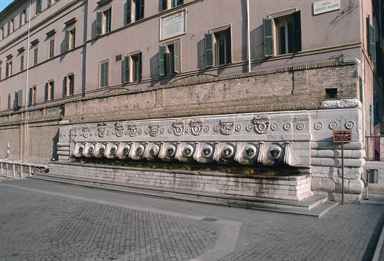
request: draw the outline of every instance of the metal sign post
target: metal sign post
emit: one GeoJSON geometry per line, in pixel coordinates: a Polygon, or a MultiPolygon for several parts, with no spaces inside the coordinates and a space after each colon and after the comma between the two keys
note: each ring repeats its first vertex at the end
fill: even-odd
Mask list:
{"type": "Polygon", "coordinates": [[[342,177],[342,200],[341,204],[343,205],[344,201],[344,143],[347,142],[351,142],[352,140],[352,131],[350,130],[336,130],[338,131],[333,131],[333,141],[336,143],[341,143],[341,157],[342,177]]]}

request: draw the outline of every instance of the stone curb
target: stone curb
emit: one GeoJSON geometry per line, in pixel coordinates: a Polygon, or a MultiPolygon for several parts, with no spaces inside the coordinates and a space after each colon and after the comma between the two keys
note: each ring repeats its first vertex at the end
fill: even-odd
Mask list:
{"type": "MultiPolygon", "coordinates": [[[[378,241],[374,254],[373,259],[372,257],[372,261],[378,261],[380,257],[380,254],[382,251],[384,240],[384,225],[381,230],[381,234],[378,241]]],[[[384,256],[384,251],[383,254],[384,256]]]]}

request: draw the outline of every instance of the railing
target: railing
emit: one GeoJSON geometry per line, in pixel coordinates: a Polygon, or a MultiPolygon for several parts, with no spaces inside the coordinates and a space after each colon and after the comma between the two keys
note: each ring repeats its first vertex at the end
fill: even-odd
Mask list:
{"type": "Polygon", "coordinates": [[[369,161],[384,161],[384,136],[378,135],[376,136],[366,136],[366,160],[369,161]]]}
{"type": "Polygon", "coordinates": [[[16,179],[23,179],[27,176],[31,176],[35,174],[35,173],[39,173],[48,172],[49,169],[47,165],[31,163],[18,162],[14,161],[4,160],[0,160],[0,175],[6,177],[16,179]]]}

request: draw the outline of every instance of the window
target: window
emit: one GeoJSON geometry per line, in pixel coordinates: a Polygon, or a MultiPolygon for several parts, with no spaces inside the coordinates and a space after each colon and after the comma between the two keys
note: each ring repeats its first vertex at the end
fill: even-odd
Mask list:
{"type": "Polygon", "coordinates": [[[141,81],[142,77],[142,54],[140,51],[139,53],[133,54],[124,58],[124,81],[125,83],[141,81]]]}
{"type": "Polygon", "coordinates": [[[375,31],[375,27],[370,24],[370,17],[368,17],[367,20],[367,34],[368,48],[368,52],[372,62],[376,62],[376,42],[375,31]]]}
{"type": "Polygon", "coordinates": [[[3,27],[0,27],[0,40],[2,40],[4,35],[4,32],[3,27]]]}
{"type": "Polygon", "coordinates": [[[36,0],[36,14],[39,14],[41,12],[42,8],[42,0],[36,0]]]}
{"type": "Polygon", "coordinates": [[[53,4],[53,0],[47,0],[47,6],[49,7],[53,4]]]}
{"type": "Polygon", "coordinates": [[[183,4],[184,2],[184,0],[162,0],[162,10],[166,10],[171,8],[176,7],[183,4]]]}
{"type": "Polygon", "coordinates": [[[24,69],[24,60],[25,60],[24,56],[24,52],[23,52],[21,53],[20,54],[20,71],[23,71],[24,69]]]}
{"type": "Polygon", "coordinates": [[[96,35],[98,35],[98,36],[103,34],[108,33],[111,31],[111,8],[106,9],[108,10],[97,12],[96,15],[96,35]]]}
{"type": "Polygon", "coordinates": [[[70,96],[74,94],[74,74],[70,74],[72,75],[65,76],[63,82],[63,89],[62,94],[63,98],[67,96],[70,96]]]}
{"type": "Polygon", "coordinates": [[[160,61],[159,68],[159,72],[160,76],[169,75],[175,74],[180,72],[180,43],[178,39],[174,41],[164,45],[160,45],[159,48],[159,63],[160,61]]]}
{"type": "Polygon", "coordinates": [[[100,63],[99,76],[100,74],[100,87],[105,87],[109,85],[108,76],[109,78],[109,62],[107,61],[105,61],[100,63]]]}
{"type": "Polygon", "coordinates": [[[9,36],[12,32],[13,34],[14,29],[14,25],[13,20],[12,18],[8,23],[8,34],[9,36]]]}
{"type": "Polygon", "coordinates": [[[29,90],[29,99],[28,104],[31,105],[35,105],[37,101],[36,99],[37,97],[37,86],[36,85],[32,86],[29,90]]]}
{"type": "Polygon", "coordinates": [[[7,102],[7,109],[11,109],[11,95],[9,92],[7,102]]]}
{"type": "Polygon", "coordinates": [[[301,33],[301,12],[299,11],[295,12],[295,10],[289,10],[289,11],[276,14],[263,19],[264,39],[264,51],[265,57],[272,57],[278,55],[290,53],[294,53],[298,52],[302,50],[301,33]]]}
{"type": "Polygon", "coordinates": [[[6,78],[11,76],[12,74],[12,60],[8,59],[6,63],[5,76],[6,78]]]}
{"type": "Polygon", "coordinates": [[[49,41],[49,58],[50,58],[54,57],[54,52],[55,40],[53,36],[49,41]]]}
{"type": "Polygon", "coordinates": [[[65,50],[68,51],[75,48],[75,42],[76,28],[72,28],[72,29],[66,31],[65,34],[65,50]]]}
{"type": "Polygon", "coordinates": [[[227,29],[222,30],[218,30],[211,33],[205,34],[205,48],[206,68],[210,67],[215,66],[228,64],[232,62],[231,57],[231,34],[230,27],[225,28],[227,29]]]}
{"type": "Polygon", "coordinates": [[[126,24],[128,24],[132,22],[137,21],[144,18],[144,0],[127,0],[126,7],[126,24]]]}
{"type": "Polygon", "coordinates": [[[20,91],[15,92],[14,99],[15,97],[14,102],[14,108],[20,108],[23,104],[23,90],[18,90],[20,91]]]}
{"type": "Polygon", "coordinates": [[[36,45],[33,50],[33,65],[37,65],[38,63],[38,46],[36,45]]]}
{"type": "Polygon", "coordinates": [[[26,12],[25,8],[24,10],[20,12],[19,21],[19,27],[20,27],[26,23],[27,21],[26,12]]]}
{"type": "Polygon", "coordinates": [[[53,100],[54,98],[54,81],[52,80],[47,83],[46,82],[45,88],[44,99],[45,103],[47,101],[53,100]]]}

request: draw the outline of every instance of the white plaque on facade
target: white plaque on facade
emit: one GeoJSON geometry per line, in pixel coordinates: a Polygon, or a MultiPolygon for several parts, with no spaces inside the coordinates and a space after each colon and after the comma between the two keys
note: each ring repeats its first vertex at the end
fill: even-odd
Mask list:
{"type": "Polygon", "coordinates": [[[184,34],[186,26],[185,25],[185,10],[180,11],[160,18],[160,39],[162,40],[173,37],[179,35],[184,34]]]}
{"type": "Polygon", "coordinates": [[[313,14],[316,15],[340,9],[340,0],[323,0],[325,1],[320,1],[313,3],[313,14]]]}

